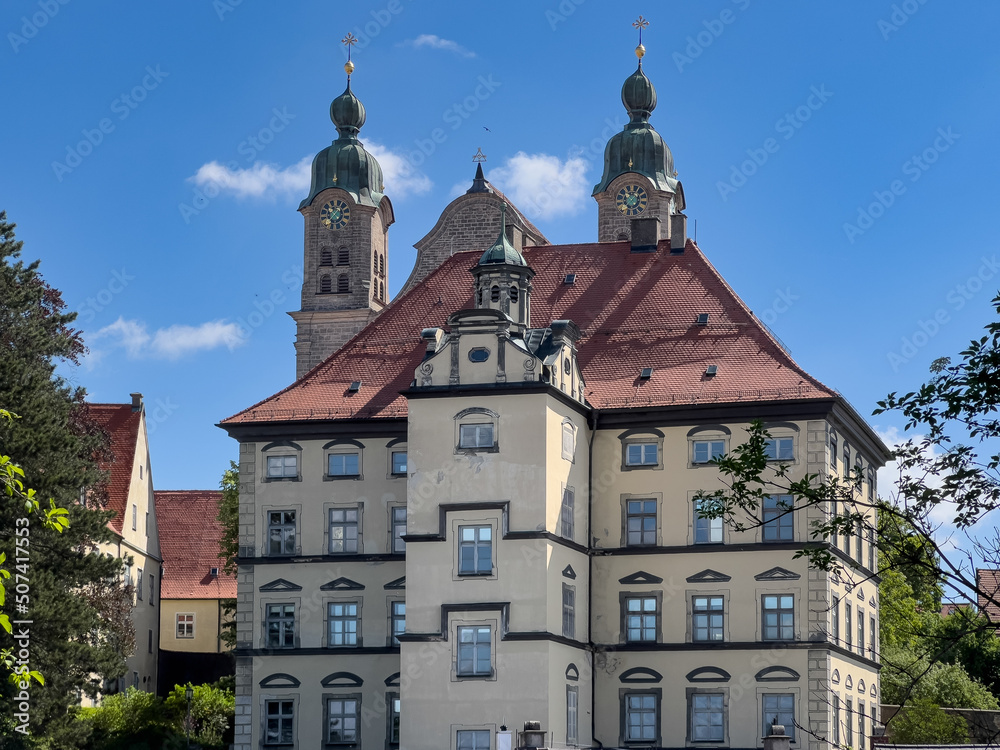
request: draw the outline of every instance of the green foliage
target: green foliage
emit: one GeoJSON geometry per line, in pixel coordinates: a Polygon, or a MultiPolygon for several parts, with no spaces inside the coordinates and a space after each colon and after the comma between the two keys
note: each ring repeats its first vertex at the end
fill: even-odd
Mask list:
{"type": "Polygon", "coordinates": [[[893,717],[890,722],[891,734],[894,743],[899,745],[914,744],[965,744],[970,742],[968,726],[965,720],[960,716],[947,713],[939,706],[928,700],[918,700],[907,706],[905,711],[893,717]]]}
{"type": "MultiPolygon", "coordinates": [[[[236,462],[230,460],[230,468],[224,472],[220,485],[222,492],[217,518],[222,528],[222,535],[220,539],[220,557],[223,561],[222,569],[227,574],[236,575],[238,568],[239,538],[239,468],[236,462]]],[[[236,599],[226,599],[221,601],[223,621],[220,637],[224,645],[230,649],[235,648],[236,642],[236,599]]]]}
{"type": "MultiPolygon", "coordinates": [[[[193,696],[191,704],[191,740],[206,748],[222,747],[224,735],[234,720],[235,712],[235,696],[233,692],[213,685],[199,685],[193,687],[193,696]]],[[[186,686],[177,685],[165,701],[166,712],[173,718],[173,726],[181,732],[186,725],[187,703],[185,695],[186,686]]]]}
{"type": "Polygon", "coordinates": [[[970,675],[989,688],[994,695],[1000,695],[1000,639],[996,634],[996,627],[983,615],[969,608],[958,610],[941,621],[936,638],[942,649],[941,658],[948,662],[961,664],[970,675]]]}
{"type": "Polygon", "coordinates": [[[99,707],[81,709],[80,718],[91,723],[94,731],[94,738],[99,742],[112,738],[124,736],[131,737],[139,734],[151,727],[165,726],[166,720],[162,703],[154,694],[129,687],[125,692],[105,696],[99,707]]]}

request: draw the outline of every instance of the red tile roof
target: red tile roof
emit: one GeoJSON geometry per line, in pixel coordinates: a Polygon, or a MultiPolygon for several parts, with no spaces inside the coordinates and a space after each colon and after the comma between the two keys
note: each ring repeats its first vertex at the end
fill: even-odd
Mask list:
{"type": "MultiPolygon", "coordinates": [[[[634,408],[671,405],[832,398],[837,394],[804,372],[742,302],[690,239],[683,254],[670,255],[668,242],[661,242],[656,253],[631,253],[628,242],[532,247],[522,253],[536,273],[531,299],[532,326],[543,327],[553,320],[571,319],[585,332],[578,345],[588,404],[601,409],[634,408]],[[710,314],[708,326],[693,325],[700,313],[710,314]],[[652,378],[640,381],[639,374],[643,367],[653,367],[652,378]],[[574,285],[562,283],[567,273],[576,273],[574,285]],[[716,376],[704,375],[708,365],[718,365],[716,376]]],[[[283,391],[223,421],[222,425],[343,418],[405,417],[408,404],[400,392],[409,387],[426,348],[419,335],[422,328],[444,326],[449,314],[472,306],[470,267],[475,266],[479,253],[456,253],[413,289],[395,300],[383,313],[333,355],[283,391]],[[362,381],[361,390],[353,395],[347,390],[351,381],[362,381]]]]}
{"type": "Polygon", "coordinates": [[[127,504],[141,416],[141,412],[133,411],[131,404],[89,404],[90,412],[94,419],[110,436],[111,463],[100,462],[100,468],[109,473],[107,510],[115,511],[115,515],[107,525],[120,535],[127,504]]]}
{"type": "Polygon", "coordinates": [[[217,490],[190,490],[168,491],[156,490],[154,494],[158,533],[164,568],[161,585],[161,599],[215,599],[236,597],[236,578],[221,572],[223,562],[219,557],[219,544],[222,534],[222,528],[217,520],[221,492],[217,490]],[[218,576],[210,576],[211,568],[220,568],[218,576]]]}
{"type": "Polygon", "coordinates": [[[977,569],[976,574],[977,578],[978,600],[979,609],[994,623],[1000,623],[1000,570],[992,569],[977,569]]]}

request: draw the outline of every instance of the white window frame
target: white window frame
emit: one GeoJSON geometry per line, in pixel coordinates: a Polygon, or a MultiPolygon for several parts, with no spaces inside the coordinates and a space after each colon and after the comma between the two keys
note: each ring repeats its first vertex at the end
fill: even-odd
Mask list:
{"type": "Polygon", "coordinates": [[[299,551],[298,542],[298,526],[300,514],[297,508],[269,508],[264,510],[265,516],[265,532],[264,543],[267,556],[272,557],[287,557],[296,555],[299,551]],[[286,531],[291,528],[291,552],[287,551],[287,537],[283,532],[281,540],[281,551],[275,553],[271,549],[271,532],[272,528],[286,531]],[[272,523],[272,514],[280,514],[280,522],[272,523]],[[285,514],[292,513],[292,520],[290,524],[285,514]]]}
{"type": "Polygon", "coordinates": [[[406,541],[401,537],[405,536],[407,528],[407,511],[406,506],[398,505],[389,507],[390,537],[390,553],[395,554],[405,554],[406,548],[406,541]],[[401,519],[397,516],[401,515],[401,519]]]}
{"type": "Polygon", "coordinates": [[[723,544],[725,540],[724,535],[724,520],[721,516],[717,518],[710,519],[701,517],[700,512],[700,505],[704,499],[702,498],[695,498],[692,502],[692,511],[693,515],[692,524],[692,542],[697,545],[712,544],[723,544]],[[701,528],[707,532],[707,539],[699,539],[699,524],[701,524],[701,528]]]}
{"type": "Polygon", "coordinates": [[[457,570],[459,576],[488,576],[493,575],[496,565],[494,550],[495,544],[496,530],[491,523],[462,524],[458,528],[458,565],[457,570]],[[473,570],[463,570],[463,549],[471,546],[473,550],[473,570]],[[488,542],[490,570],[480,570],[481,547],[488,542]],[[489,534],[489,539],[484,541],[479,535],[485,528],[489,534]],[[474,538],[470,540],[465,539],[466,531],[473,531],[474,538]]]}
{"type": "Polygon", "coordinates": [[[717,458],[724,456],[728,451],[727,443],[728,439],[724,437],[710,438],[691,439],[691,454],[690,461],[693,466],[709,465],[717,458]],[[704,447],[704,457],[698,455],[704,447]]]}
{"type": "Polygon", "coordinates": [[[195,629],[196,617],[195,613],[175,613],[175,639],[193,639],[195,636],[195,629]],[[182,618],[191,618],[187,619],[182,620],[182,618]]]}
{"type": "Polygon", "coordinates": [[[483,624],[461,624],[456,627],[456,651],[455,674],[460,679],[493,677],[495,673],[494,666],[493,628],[489,625],[483,624]],[[480,649],[484,645],[481,640],[485,635],[487,653],[487,669],[482,668],[482,653],[480,649]],[[463,670],[462,663],[470,658],[471,651],[471,670],[463,670]],[[467,636],[471,636],[474,640],[462,640],[467,636]]]}
{"type": "Polygon", "coordinates": [[[297,479],[299,475],[299,457],[298,452],[269,455],[265,455],[265,475],[268,481],[297,479]]]}
{"type": "Polygon", "coordinates": [[[363,646],[362,631],[362,604],[360,600],[352,599],[326,601],[326,620],[325,624],[326,632],[326,647],[334,649],[354,649],[363,646]],[[333,627],[334,623],[340,623],[344,626],[339,633],[335,635],[333,627]],[[338,613],[334,611],[337,607],[345,608],[338,613]],[[353,631],[348,626],[351,622],[354,626],[353,631]],[[334,643],[338,636],[342,642],[334,643]],[[347,608],[353,608],[353,612],[348,612],[347,608]]]}
{"type": "Polygon", "coordinates": [[[262,731],[261,742],[264,747],[275,746],[285,746],[294,745],[296,740],[295,721],[296,708],[294,699],[283,697],[281,698],[268,698],[263,700],[262,723],[262,731]],[[277,704],[279,709],[276,715],[279,735],[276,740],[270,741],[267,733],[268,723],[270,715],[268,707],[272,704],[277,704]],[[291,743],[287,742],[281,733],[282,725],[286,720],[290,726],[291,732],[291,743]],[[290,704],[292,711],[286,715],[285,711],[285,704],[290,704]]]}
{"type": "Polygon", "coordinates": [[[363,553],[362,516],[362,508],[359,504],[351,506],[332,506],[327,508],[327,521],[328,553],[332,555],[354,555],[363,553]],[[334,531],[335,527],[342,531],[342,535],[335,538],[334,531]],[[334,549],[335,542],[341,545],[342,549],[334,549]],[[352,526],[354,531],[354,538],[350,539],[350,533],[352,526]],[[353,521],[347,517],[353,513],[354,517],[353,521]]]}

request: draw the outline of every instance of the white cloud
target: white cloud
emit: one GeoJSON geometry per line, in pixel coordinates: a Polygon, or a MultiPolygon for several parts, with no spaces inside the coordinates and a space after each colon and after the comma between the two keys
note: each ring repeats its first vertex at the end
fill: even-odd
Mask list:
{"type": "Polygon", "coordinates": [[[433,186],[433,182],[424,174],[415,168],[403,154],[371,141],[366,141],[366,148],[376,159],[382,167],[385,188],[385,192],[395,199],[402,198],[411,194],[422,194],[428,192],[433,186]]]}
{"type": "Polygon", "coordinates": [[[442,38],[432,34],[423,34],[405,43],[418,49],[424,47],[451,52],[466,58],[472,58],[476,57],[475,53],[463,47],[454,41],[442,38]]]}
{"type": "Polygon", "coordinates": [[[589,163],[576,156],[563,161],[557,157],[544,154],[530,154],[518,152],[501,166],[489,171],[488,180],[502,190],[522,212],[532,218],[548,219],[563,216],[572,216],[583,210],[590,193],[586,172],[589,163]]]}
{"type": "MultiPolygon", "coordinates": [[[[93,340],[111,339],[112,345],[123,347],[130,358],[152,357],[173,360],[194,352],[214,349],[224,346],[231,351],[246,342],[237,324],[220,320],[203,323],[197,326],[177,325],[161,328],[150,334],[145,323],[137,320],[129,320],[119,317],[115,322],[101,329],[92,336],[93,340]]],[[[104,353],[97,353],[98,361],[104,353]]]]}
{"type": "Polygon", "coordinates": [[[311,157],[305,157],[294,165],[283,168],[257,161],[251,167],[234,169],[214,161],[202,165],[194,175],[187,180],[204,190],[215,190],[241,197],[258,197],[279,195],[304,195],[308,190],[310,183],[310,175],[311,157]]]}

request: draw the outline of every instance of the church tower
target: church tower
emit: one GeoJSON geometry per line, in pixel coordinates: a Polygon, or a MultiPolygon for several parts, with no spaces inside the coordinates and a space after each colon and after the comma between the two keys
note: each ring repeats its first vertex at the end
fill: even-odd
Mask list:
{"type": "Polygon", "coordinates": [[[673,237],[680,238],[685,234],[684,197],[682,185],[676,178],[672,153],[662,137],[648,121],[657,103],[656,90],[641,68],[646,50],[641,41],[642,28],[648,24],[641,19],[635,24],[639,29],[639,44],[635,51],[639,61],[637,70],[622,84],[621,99],[631,119],[622,131],[611,138],[606,147],[602,180],[594,187],[593,195],[598,204],[599,217],[598,240],[604,242],[632,240],[633,221],[643,219],[645,237],[653,236],[657,240],[673,237]]]}
{"type": "MultiPolygon", "coordinates": [[[[358,332],[388,304],[387,279],[388,263],[387,232],[394,219],[391,201],[384,195],[383,174],[379,164],[358,139],[359,131],[366,121],[366,109],[350,88],[354,63],[349,59],[345,66],[348,88],[331,103],[330,114],[339,136],[331,145],[318,153],[313,162],[310,193],[298,208],[304,219],[304,256],[301,310],[290,313],[297,323],[296,352],[296,380],[323,361],[358,332]]],[[[349,34],[345,42],[349,49],[354,40],[349,34]]]]}

